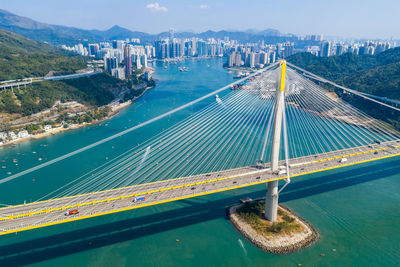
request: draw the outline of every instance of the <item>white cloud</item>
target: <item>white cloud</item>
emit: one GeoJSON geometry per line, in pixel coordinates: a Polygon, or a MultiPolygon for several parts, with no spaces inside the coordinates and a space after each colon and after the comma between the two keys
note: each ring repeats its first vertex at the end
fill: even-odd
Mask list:
{"type": "Polygon", "coordinates": [[[209,9],[209,7],[210,6],[206,5],[203,4],[198,7],[201,9],[209,9]]]}
{"type": "Polygon", "coordinates": [[[166,12],[169,10],[165,7],[161,6],[157,3],[151,3],[145,6],[153,12],[166,12]]]}

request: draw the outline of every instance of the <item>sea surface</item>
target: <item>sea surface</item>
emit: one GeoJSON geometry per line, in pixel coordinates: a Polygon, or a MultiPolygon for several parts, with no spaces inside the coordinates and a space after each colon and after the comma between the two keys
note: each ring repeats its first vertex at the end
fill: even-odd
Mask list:
{"type": "MultiPolygon", "coordinates": [[[[280,202],[289,207],[314,225],[321,235],[321,239],[313,246],[289,255],[275,255],[263,252],[240,235],[225,217],[225,208],[243,197],[263,197],[266,190],[265,184],[109,215],[0,237],[0,266],[28,265],[35,266],[240,266],[341,266],[400,266],[400,158],[394,158],[296,178],[280,195],[280,202]]],[[[16,173],[104,138],[138,124],[213,91],[232,82],[233,75],[222,68],[222,59],[195,59],[177,63],[155,63],[157,85],[136,102],[111,119],[95,125],[16,145],[0,148],[0,167],[0,178],[16,173]],[[179,72],[179,66],[188,66],[189,72],[179,72]]],[[[80,154],[4,184],[0,184],[0,203],[9,205],[33,201],[104,163],[128,149],[140,144],[209,104],[216,99],[212,97],[178,113],[80,154]]]]}

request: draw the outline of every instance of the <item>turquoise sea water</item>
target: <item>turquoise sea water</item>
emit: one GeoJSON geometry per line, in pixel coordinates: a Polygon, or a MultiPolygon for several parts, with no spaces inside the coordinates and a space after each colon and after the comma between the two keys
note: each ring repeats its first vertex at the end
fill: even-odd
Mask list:
{"type": "MultiPolygon", "coordinates": [[[[321,234],[321,240],[310,248],[288,255],[272,255],[259,250],[239,234],[225,217],[225,207],[245,196],[260,197],[265,194],[265,184],[141,209],[102,217],[4,236],[0,236],[0,266],[31,264],[35,266],[212,266],[296,266],[300,263],[304,266],[400,266],[400,159],[395,158],[297,178],[280,195],[280,201],[291,208],[315,226],[321,234]]],[[[52,136],[47,138],[0,149],[0,165],[7,167],[0,170],[0,177],[6,176],[8,172],[17,172],[111,135],[199,97],[233,81],[232,75],[222,69],[222,60],[189,60],[177,65],[169,64],[166,69],[161,62],[156,65],[157,86],[145,94],[142,98],[113,118],[100,124],[52,136]],[[178,66],[188,66],[190,72],[179,72],[178,66]],[[12,159],[18,159],[17,167],[12,159]]],[[[215,100],[211,98],[186,110],[76,156],[0,186],[0,203],[15,204],[36,199],[143,141],[215,100]]]]}

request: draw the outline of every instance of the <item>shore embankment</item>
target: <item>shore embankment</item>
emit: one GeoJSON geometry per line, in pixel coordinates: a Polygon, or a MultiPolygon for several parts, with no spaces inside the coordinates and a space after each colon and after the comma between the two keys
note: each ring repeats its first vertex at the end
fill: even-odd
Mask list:
{"type": "Polygon", "coordinates": [[[90,122],[89,123],[85,122],[78,124],[69,124],[68,127],[59,126],[59,127],[52,128],[43,132],[35,134],[31,134],[25,137],[19,138],[13,139],[15,140],[10,140],[4,143],[0,143],[0,147],[5,146],[12,145],[23,142],[35,139],[39,139],[43,138],[47,136],[54,135],[59,133],[84,127],[96,124],[109,119],[119,113],[123,109],[131,105],[135,101],[144,95],[147,91],[154,87],[148,86],[143,90],[141,94],[137,96],[130,100],[121,103],[115,102],[105,105],[111,108],[110,113],[105,117],[101,119],[90,122]]]}

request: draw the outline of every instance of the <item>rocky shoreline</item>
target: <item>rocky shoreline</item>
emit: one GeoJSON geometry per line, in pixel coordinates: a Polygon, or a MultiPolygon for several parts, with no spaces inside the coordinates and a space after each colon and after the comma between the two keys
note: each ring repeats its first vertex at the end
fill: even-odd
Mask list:
{"type": "Polygon", "coordinates": [[[290,214],[298,223],[304,227],[305,231],[290,235],[271,236],[267,238],[253,229],[250,225],[240,218],[236,211],[239,208],[245,204],[237,204],[227,208],[227,214],[231,222],[239,232],[245,236],[248,240],[261,249],[268,252],[276,254],[285,254],[294,252],[310,246],[316,242],[319,238],[319,233],[314,227],[305,220],[286,207],[279,205],[279,207],[290,214]]]}

